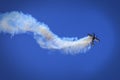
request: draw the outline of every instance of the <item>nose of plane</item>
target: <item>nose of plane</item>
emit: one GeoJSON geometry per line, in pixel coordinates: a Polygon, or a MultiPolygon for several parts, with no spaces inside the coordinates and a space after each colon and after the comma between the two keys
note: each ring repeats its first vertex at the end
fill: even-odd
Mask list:
{"type": "Polygon", "coordinates": [[[100,38],[99,40],[96,36],[95,38],[95,41],[100,42],[100,38]]]}

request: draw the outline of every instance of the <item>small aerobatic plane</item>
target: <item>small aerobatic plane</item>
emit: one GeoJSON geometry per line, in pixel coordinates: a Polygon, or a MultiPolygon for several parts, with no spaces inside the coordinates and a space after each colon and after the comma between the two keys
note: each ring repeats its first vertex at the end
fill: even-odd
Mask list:
{"type": "Polygon", "coordinates": [[[91,33],[93,34],[88,34],[88,36],[92,37],[92,42],[91,43],[94,47],[94,43],[95,41],[100,42],[100,39],[97,38],[95,34],[96,33],[91,33]]]}

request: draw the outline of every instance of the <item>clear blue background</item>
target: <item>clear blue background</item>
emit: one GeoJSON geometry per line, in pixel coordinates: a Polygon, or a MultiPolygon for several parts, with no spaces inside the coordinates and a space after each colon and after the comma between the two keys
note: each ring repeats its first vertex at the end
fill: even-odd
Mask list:
{"type": "Polygon", "coordinates": [[[85,36],[89,33],[93,33],[94,32],[98,37],[101,40],[100,43],[96,43],[94,47],[92,47],[92,49],[86,53],[75,55],[67,55],[58,51],[51,51],[44,49],[40,48],[39,46],[33,38],[33,36],[28,34],[23,34],[15,35],[15,36],[11,38],[11,35],[2,33],[0,33],[0,80],[120,80],[120,62],[119,56],[120,58],[119,49],[119,43],[120,37],[119,39],[120,14],[120,9],[119,0],[97,0],[95,1],[85,0],[50,0],[2,0],[0,2],[0,12],[2,13],[12,11],[21,11],[26,14],[30,14],[39,21],[44,23],[47,24],[54,33],[61,37],[77,37],[81,38],[85,36]]]}

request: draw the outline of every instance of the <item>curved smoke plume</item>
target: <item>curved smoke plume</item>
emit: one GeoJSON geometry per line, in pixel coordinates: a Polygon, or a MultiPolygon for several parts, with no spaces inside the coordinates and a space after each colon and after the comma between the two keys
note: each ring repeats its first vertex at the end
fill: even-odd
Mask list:
{"type": "Polygon", "coordinates": [[[44,48],[49,49],[61,50],[67,53],[69,53],[73,54],[81,52],[85,52],[90,49],[92,40],[92,37],[88,36],[85,37],[80,39],[72,38],[61,38],[59,37],[51,31],[47,25],[43,23],[39,22],[34,18],[30,15],[28,14],[24,14],[21,12],[14,11],[12,12],[11,12],[0,14],[0,32],[8,33],[12,35],[20,34],[23,33],[32,32],[34,34],[34,38],[40,46],[40,47],[44,48]]]}

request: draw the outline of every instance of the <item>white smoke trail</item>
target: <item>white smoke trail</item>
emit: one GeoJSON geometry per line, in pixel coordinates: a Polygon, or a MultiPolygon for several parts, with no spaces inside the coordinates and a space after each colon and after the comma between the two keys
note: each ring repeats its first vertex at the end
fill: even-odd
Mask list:
{"type": "Polygon", "coordinates": [[[90,49],[92,40],[92,37],[88,36],[85,37],[80,39],[72,38],[61,38],[59,37],[51,31],[50,30],[46,24],[39,22],[34,18],[30,15],[28,14],[24,14],[21,12],[14,11],[12,12],[5,13],[0,15],[0,32],[8,33],[12,35],[18,34],[22,33],[31,32],[34,34],[34,37],[38,43],[42,48],[58,50],[61,50],[67,53],[74,54],[81,52],[85,52],[90,49]]]}

